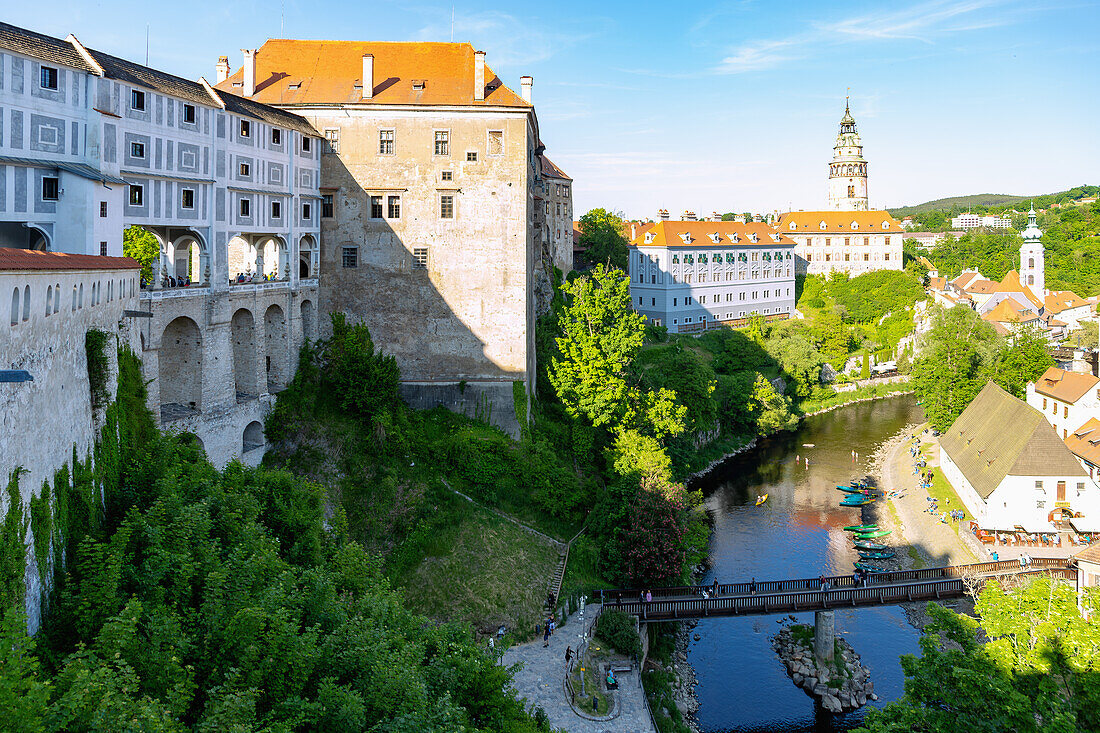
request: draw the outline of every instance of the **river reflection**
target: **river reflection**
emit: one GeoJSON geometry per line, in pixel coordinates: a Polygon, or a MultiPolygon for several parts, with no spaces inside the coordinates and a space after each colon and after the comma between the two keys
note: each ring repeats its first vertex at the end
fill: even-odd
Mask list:
{"type": "MultiPolygon", "coordinates": [[[[754,450],[730,460],[691,486],[703,490],[714,524],[710,545],[712,568],[703,583],[779,579],[851,572],[857,555],[843,526],[861,523],[861,510],[837,506],[841,495],[834,486],[867,475],[873,451],[907,424],[923,421],[923,410],[909,397],[857,404],[805,420],[799,430],[768,439],[754,450]],[[767,504],[755,507],[756,496],[769,493],[767,504]]],[[[865,711],[837,717],[819,709],[805,693],[793,685],[771,648],[770,637],[779,629],[776,616],[701,620],[693,632],[701,638],[689,644],[688,658],[698,674],[699,720],[703,731],[842,731],[857,727],[865,711]]],[[[900,607],[836,611],[836,631],[853,645],[871,671],[879,706],[902,695],[904,678],[897,658],[903,653],[918,653],[918,633],[907,623],[900,607]]],[[[801,623],[813,623],[813,613],[795,614],[801,623]]]]}

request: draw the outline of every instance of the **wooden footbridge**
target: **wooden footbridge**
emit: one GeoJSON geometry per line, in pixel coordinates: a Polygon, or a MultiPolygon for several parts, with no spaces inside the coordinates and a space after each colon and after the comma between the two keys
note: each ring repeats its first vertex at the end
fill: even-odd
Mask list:
{"type": "Polygon", "coordinates": [[[980,563],[872,574],[859,584],[852,575],[699,586],[683,586],[648,589],[652,601],[644,600],[647,589],[615,589],[598,591],[605,609],[612,608],[637,616],[643,621],[656,621],[710,617],[832,611],[846,608],[891,605],[903,603],[958,598],[967,594],[968,587],[991,578],[1027,575],[1046,575],[1068,579],[1076,579],[1076,568],[1068,565],[1066,558],[1033,558],[1029,567],[1022,567],[1018,560],[980,563]]]}

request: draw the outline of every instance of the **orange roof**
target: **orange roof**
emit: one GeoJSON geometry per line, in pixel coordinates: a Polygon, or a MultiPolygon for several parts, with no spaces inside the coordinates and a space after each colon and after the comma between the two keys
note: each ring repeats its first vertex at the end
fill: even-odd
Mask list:
{"type": "MultiPolygon", "coordinates": [[[[347,103],[385,105],[450,105],[531,108],[529,104],[510,89],[486,66],[484,100],[474,101],[474,47],[468,43],[332,41],[269,39],[256,53],[256,92],[250,99],[273,105],[298,105],[347,103]],[[366,53],[373,55],[373,98],[363,100],[360,85],[363,77],[363,57],[366,53]],[[413,80],[424,83],[422,89],[413,89],[413,80]]],[[[244,73],[239,69],[215,88],[240,94],[244,73]]]]}
{"type": "MultiPolygon", "coordinates": [[[[1050,367],[1035,383],[1035,392],[1070,403],[1075,403],[1099,383],[1100,379],[1089,374],[1064,370],[1056,367],[1050,367]]],[[[1100,433],[1096,437],[1100,438],[1100,433]]]]}
{"type": "Polygon", "coordinates": [[[75,270],[139,270],[142,266],[135,260],[128,257],[112,257],[95,255],[49,252],[12,248],[0,248],[0,270],[50,270],[54,271],[75,270]]]}
{"type": "Polygon", "coordinates": [[[899,222],[885,210],[877,211],[801,211],[782,214],[777,225],[784,233],[795,232],[800,233],[821,232],[834,233],[839,232],[850,233],[854,231],[869,233],[892,232],[904,232],[899,222]],[[858,225],[858,229],[852,229],[853,221],[858,225]],[[821,222],[825,222],[825,228],[821,229],[821,222]],[[795,229],[790,228],[793,222],[795,229]],[[887,227],[883,228],[885,222],[887,227]]]}
{"type": "Polygon", "coordinates": [[[993,309],[982,315],[983,320],[1004,323],[1025,323],[1038,320],[1036,312],[1023,307],[1013,299],[1007,298],[997,304],[993,309]]]}
{"type": "Polygon", "coordinates": [[[996,292],[996,284],[992,281],[988,280],[984,279],[972,280],[966,288],[964,288],[964,292],[976,294],[991,294],[996,292]]]}
{"type": "Polygon", "coordinates": [[[985,280],[978,271],[969,271],[961,273],[953,282],[951,283],[960,289],[964,289],[974,281],[977,280],[985,280]]]}
{"type": "Polygon", "coordinates": [[[1024,286],[1019,279],[1019,273],[1015,270],[1010,270],[1004,277],[999,284],[995,285],[994,292],[1003,293],[1021,293],[1038,309],[1043,307],[1043,303],[1032,293],[1030,289],[1024,286]]]}
{"type": "Polygon", "coordinates": [[[1068,309],[1080,307],[1089,307],[1089,302],[1081,298],[1071,291],[1053,291],[1045,297],[1045,308],[1048,313],[1056,314],[1068,309]]]}
{"type": "Polygon", "coordinates": [[[739,223],[730,221],[722,222],[694,221],[662,221],[654,223],[647,231],[640,231],[629,246],[663,247],[704,246],[743,246],[747,245],[786,246],[794,246],[795,242],[787,237],[779,234],[768,225],[762,222],[739,223]],[[685,242],[682,235],[690,235],[690,242],[685,242]],[[646,242],[647,234],[653,234],[651,241],[646,242]],[[750,239],[754,233],[758,239],[755,243],[750,239]],[[715,242],[711,235],[718,235],[719,242],[715,242]],[[735,235],[737,241],[732,240],[730,235],[735,235]]]}
{"type": "Polygon", "coordinates": [[[1093,465],[1100,466],[1100,420],[1092,418],[1071,434],[1064,441],[1071,452],[1093,465]]]}
{"type": "Polygon", "coordinates": [[[934,290],[938,290],[941,291],[945,289],[946,283],[946,279],[941,277],[929,277],[929,287],[934,290]]]}

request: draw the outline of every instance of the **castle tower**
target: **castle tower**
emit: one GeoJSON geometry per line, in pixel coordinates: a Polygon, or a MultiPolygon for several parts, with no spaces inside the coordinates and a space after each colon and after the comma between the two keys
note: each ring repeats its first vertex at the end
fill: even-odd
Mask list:
{"type": "Polygon", "coordinates": [[[828,208],[832,210],[853,211],[868,211],[867,162],[863,156],[861,141],[846,98],[846,107],[834,148],[834,157],[829,166],[829,194],[828,208]]]}
{"type": "Polygon", "coordinates": [[[1023,244],[1020,250],[1020,279],[1022,284],[1030,289],[1035,296],[1041,300],[1045,297],[1044,248],[1041,239],[1043,232],[1037,227],[1035,210],[1031,208],[1028,215],[1028,226],[1021,234],[1023,238],[1023,244]]]}

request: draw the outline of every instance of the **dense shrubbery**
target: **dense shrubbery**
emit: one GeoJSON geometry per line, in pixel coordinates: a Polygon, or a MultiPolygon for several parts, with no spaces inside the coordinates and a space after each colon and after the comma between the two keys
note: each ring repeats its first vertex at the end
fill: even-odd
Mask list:
{"type": "Polygon", "coordinates": [[[536,730],[519,702],[504,690],[510,676],[474,643],[467,628],[434,625],[404,609],[384,578],[380,560],[347,539],[341,512],[325,528],[321,487],[283,472],[232,465],[221,473],[212,468],[193,440],[157,434],[140,401],[117,427],[127,435],[96,469],[104,500],[87,525],[71,524],[67,570],[59,577],[38,640],[30,646],[16,613],[8,612],[0,631],[0,730],[225,730],[378,731],[536,730]]]}
{"type": "Polygon", "coordinates": [[[608,608],[601,613],[597,628],[596,635],[613,649],[618,652],[633,657],[641,657],[641,644],[638,633],[635,627],[635,617],[612,608],[608,608]]]}

